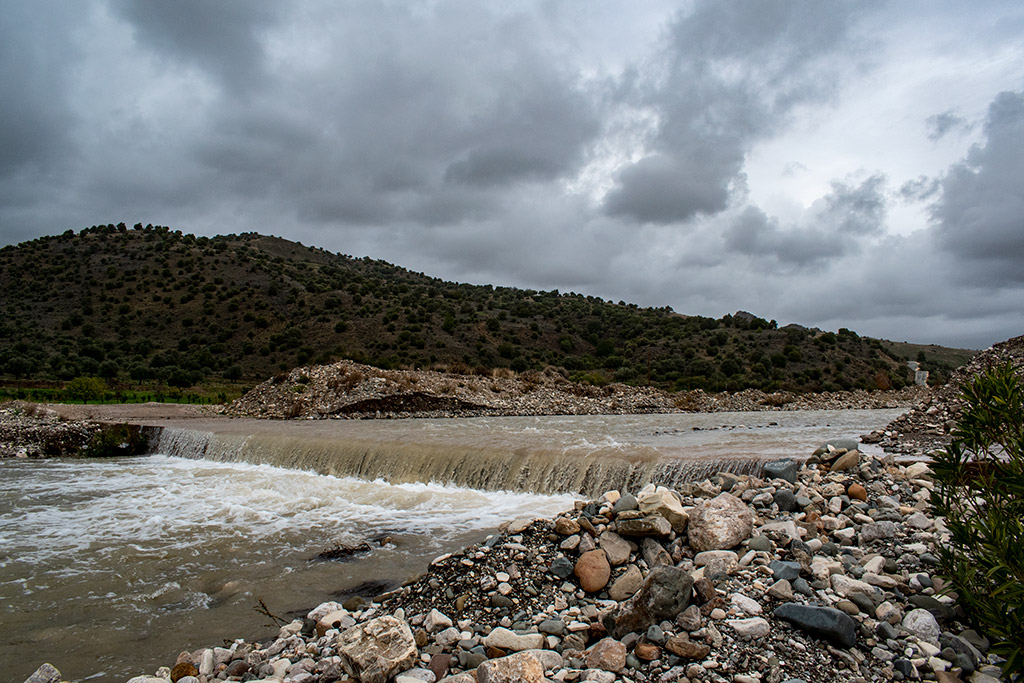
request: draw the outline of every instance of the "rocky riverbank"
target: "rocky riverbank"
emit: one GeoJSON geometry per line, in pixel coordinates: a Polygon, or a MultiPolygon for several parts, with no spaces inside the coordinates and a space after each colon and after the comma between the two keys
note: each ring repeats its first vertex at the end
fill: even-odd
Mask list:
{"type": "MultiPolygon", "coordinates": [[[[819,450],[802,465],[794,461],[773,462],[762,479],[726,474],[675,490],[649,488],[636,492],[610,491],[553,519],[517,519],[478,545],[435,559],[425,574],[373,602],[324,603],[266,640],[185,652],[154,675],[133,678],[131,683],[199,683],[226,680],[307,683],[354,681],[373,683],[540,681],[812,683],[925,680],[991,683],[1000,677],[984,637],[964,628],[955,599],[939,594],[943,582],[935,575],[935,545],[943,542],[945,527],[926,513],[931,480],[927,464],[898,465],[891,456],[873,457],[839,443],[819,450]]],[[[42,669],[38,683],[58,680],[42,669]]]]}
{"type": "Polygon", "coordinates": [[[962,411],[961,388],[966,381],[994,366],[1009,363],[1013,366],[1018,377],[1024,380],[1024,336],[1019,336],[997,344],[975,356],[968,364],[956,370],[947,384],[926,394],[906,413],[897,418],[884,429],[874,433],[865,440],[870,443],[878,443],[887,451],[907,454],[922,455],[936,449],[942,449],[949,445],[958,419],[962,411]]]}
{"type": "Polygon", "coordinates": [[[28,458],[39,458],[77,455],[91,440],[100,427],[95,423],[76,420],[65,420],[55,411],[32,403],[12,402],[0,405],[0,459],[13,457],[28,458]]]}
{"type": "Polygon", "coordinates": [[[851,391],[817,394],[769,393],[753,390],[731,393],[709,394],[699,390],[671,394],[654,388],[612,384],[600,387],[572,382],[555,370],[517,374],[500,370],[486,376],[423,371],[383,370],[342,360],[330,365],[300,367],[269,379],[226,407],[225,413],[233,416],[284,419],[435,417],[567,415],[779,410],[900,408],[918,403],[929,390],[918,387],[886,392],[851,391]]]}

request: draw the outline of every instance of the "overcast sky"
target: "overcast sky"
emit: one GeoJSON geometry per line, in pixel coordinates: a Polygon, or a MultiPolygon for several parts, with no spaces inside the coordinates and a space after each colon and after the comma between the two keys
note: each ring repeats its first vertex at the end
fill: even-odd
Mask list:
{"type": "Polygon", "coordinates": [[[1024,333],[1024,3],[1011,2],[669,2],[638,0],[316,2],[244,0],[12,0],[0,15],[0,246],[100,223],[153,223],[203,235],[251,231],[278,235],[338,252],[379,258],[444,279],[576,292],[716,317],[744,309],[766,318],[893,339],[979,348],[1024,333]]]}

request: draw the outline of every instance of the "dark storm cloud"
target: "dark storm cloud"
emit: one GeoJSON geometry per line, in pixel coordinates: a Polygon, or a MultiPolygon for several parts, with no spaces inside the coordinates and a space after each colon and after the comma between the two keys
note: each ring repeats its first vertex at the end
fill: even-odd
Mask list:
{"type": "Polygon", "coordinates": [[[211,110],[208,130],[188,146],[192,156],[217,174],[218,182],[232,192],[275,197],[298,218],[326,224],[383,225],[393,221],[426,226],[479,219],[499,209],[502,195],[517,183],[545,183],[573,174],[584,160],[585,151],[602,129],[594,93],[546,40],[542,17],[527,12],[504,15],[479,4],[454,2],[435,5],[416,12],[370,3],[355,5],[341,15],[329,6],[313,19],[332,28],[305,27],[307,39],[319,47],[314,57],[285,51],[277,58],[296,72],[288,79],[268,77],[258,93],[218,102],[211,110]]]}
{"type": "Polygon", "coordinates": [[[0,100],[0,179],[19,173],[32,174],[46,171],[46,166],[63,156],[74,153],[74,141],[68,136],[75,117],[65,96],[70,77],[69,69],[77,59],[78,49],[65,37],[81,18],[82,11],[77,5],[44,0],[31,6],[14,3],[0,12],[0,85],[2,89],[0,100]]]}
{"type": "Polygon", "coordinates": [[[648,223],[674,223],[725,210],[733,196],[744,190],[743,164],[750,147],[783,124],[795,105],[829,98],[834,81],[835,57],[845,49],[853,5],[837,3],[794,4],[746,2],[701,2],[692,12],[680,14],[670,31],[661,69],[647,82],[640,78],[635,86],[642,103],[656,112],[659,122],[650,146],[650,155],[620,170],[617,187],[606,197],[606,213],[648,223]]]}
{"type": "Polygon", "coordinates": [[[955,114],[952,110],[931,116],[926,120],[927,130],[927,135],[930,140],[936,141],[951,133],[962,133],[970,131],[971,127],[970,123],[964,118],[955,114]]]}
{"type": "Polygon", "coordinates": [[[1021,266],[1021,256],[1024,252],[1024,124],[1024,91],[1001,92],[990,105],[984,127],[984,141],[973,146],[965,158],[950,168],[941,182],[941,196],[930,209],[937,241],[941,248],[958,258],[983,263],[974,265],[963,276],[994,284],[1024,282],[1024,270],[1021,266]]]}
{"type": "Polygon", "coordinates": [[[784,226],[757,207],[749,206],[723,231],[724,244],[730,251],[790,266],[820,266],[827,262],[858,251],[863,238],[880,234],[884,228],[886,209],[884,175],[874,174],[857,185],[834,180],[830,193],[813,204],[801,225],[784,226]]]}
{"type": "Polygon", "coordinates": [[[154,51],[168,60],[170,69],[178,64],[188,64],[203,70],[220,81],[221,85],[231,90],[244,89],[253,85],[264,64],[262,33],[273,25],[281,5],[270,0],[218,0],[214,3],[203,0],[175,0],[171,2],[151,2],[147,0],[113,0],[113,8],[133,26],[139,47],[154,51]]]}

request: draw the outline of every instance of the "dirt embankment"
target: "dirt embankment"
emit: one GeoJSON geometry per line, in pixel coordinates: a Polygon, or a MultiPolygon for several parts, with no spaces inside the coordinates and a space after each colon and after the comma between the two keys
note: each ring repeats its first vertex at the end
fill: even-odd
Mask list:
{"type": "Polygon", "coordinates": [[[917,387],[896,392],[839,392],[820,394],[767,393],[754,390],[710,395],[702,391],[670,393],[653,388],[613,384],[602,387],[573,383],[554,370],[517,374],[499,371],[489,376],[456,374],[431,371],[389,371],[345,361],[328,365],[300,367],[264,382],[225,408],[227,415],[268,418],[297,418],[456,417],[491,415],[531,415],[628,414],[654,413],[910,407],[928,391],[917,387]]]}

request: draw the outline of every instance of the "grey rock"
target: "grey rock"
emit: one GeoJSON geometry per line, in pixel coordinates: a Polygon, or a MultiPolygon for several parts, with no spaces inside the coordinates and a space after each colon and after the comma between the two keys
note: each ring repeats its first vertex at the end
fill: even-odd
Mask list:
{"type": "Polygon", "coordinates": [[[875,633],[883,640],[897,639],[898,635],[897,631],[890,623],[883,621],[877,624],[875,628],[875,633]]]}
{"type": "Polygon", "coordinates": [[[777,580],[785,580],[792,582],[798,579],[800,574],[800,564],[797,562],[774,560],[769,563],[769,568],[772,572],[773,578],[777,580]]]}
{"type": "Polygon", "coordinates": [[[644,538],[641,544],[641,551],[645,561],[650,569],[658,566],[670,566],[674,564],[671,557],[661,544],[651,538],[644,538]]]}
{"type": "Polygon", "coordinates": [[[861,543],[869,543],[876,540],[892,538],[896,536],[897,530],[896,523],[889,521],[883,521],[863,525],[860,530],[860,539],[861,543]]]}
{"type": "Polygon", "coordinates": [[[822,444],[821,448],[827,450],[830,445],[834,450],[844,449],[848,451],[858,449],[860,444],[857,439],[849,438],[835,438],[827,441],[822,444]]]}
{"type": "Polygon", "coordinates": [[[604,623],[606,630],[615,638],[621,638],[627,633],[644,631],[652,625],[665,620],[673,620],[681,612],[688,607],[692,596],[693,580],[689,573],[680,568],[672,566],[659,566],[651,570],[640,589],[633,597],[605,616],[604,623]]]}
{"type": "Polygon", "coordinates": [[[564,622],[558,619],[549,619],[541,622],[538,626],[538,631],[545,634],[560,636],[566,632],[566,626],[564,622]]]}
{"type": "Polygon", "coordinates": [[[799,463],[791,459],[781,459],[783,460],[771,461],[765,464],[763,470],[763,478],[768,479],[782,479],[791,483],[795,483],[799,469],[799,463]]]}
{"type": "Polygon", "coordinates": [[[798,506],[796,496],[788,489],[779,489],[774,495],[774,502],[778,507],[780,511],[789,512],[797,510],[798,506]]]}
{"type": "Polygon", "coordinates": [[[614,513],[618,514],[622,512],[638,509],[638,502],[635,496],[628,492],[622,492],[620,497],[612,507],[614,513]]]}
{"type": "Polygon", "coordinates": [[[950,619],[950,607],[932,596],[922,595],[912,595],[908,598],[907,602],[917,608],[926,610],[932,614],[936,619],[944,621],[950,619]]]}
{"type": "Polygon", "coordinates": [[[549,568],[552,574],[560,578],[566,578],[572,574],[574,570],[574,563],[563,556],[559,556],[554,559],[549,568]]]}
{"type": "Polygon", "coordinates": [[[985,637],[979,634],[974,629],[968,629],[960,633],[960,637],[982,653],[986,653],[991,646],[990,641],[985,637]]]}
{"type": "Polygon", "coordinates": [[[756,536],[749,539],[748,544],[748,549],[758,551],[771,552],[772,548],[772,543],[770,539],[762,535],[756,536]]]}
{"type": "Polygon", "coordinates": [[[621,536],[644,537],[663,537],[668,536],[672,531],[671,522],[659,515],[639,518],[620,520],[616,520],[616,531],[621,536]]]}
{"type": "Polygon", "coordinates": [[[856,622],[849,616],[839,610],[833,608],[785,603],[774,610],[773,616],[788,621],[797,627],[811,634],[825,639],[840,647],[851,648],[856,644],[856,622]]]}

